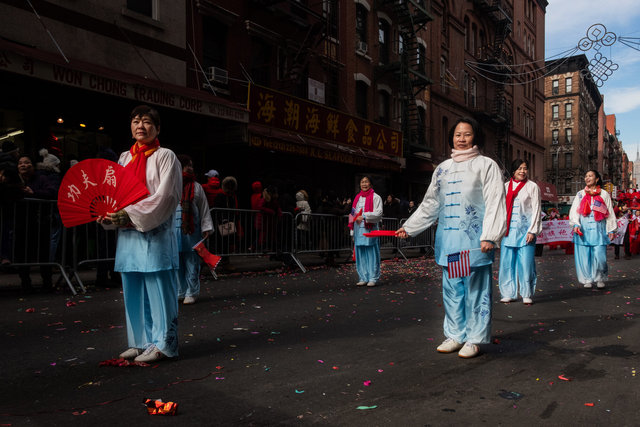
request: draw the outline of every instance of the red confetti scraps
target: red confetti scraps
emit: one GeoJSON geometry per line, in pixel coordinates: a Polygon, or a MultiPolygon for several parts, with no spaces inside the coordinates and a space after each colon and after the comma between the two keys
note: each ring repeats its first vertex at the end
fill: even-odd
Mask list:
{"type": "Polygon", "coordinates": [[[563,375],[559,375],[558,378],[564,381],[571,381],[571,379],[566,377],[563,375]]]}

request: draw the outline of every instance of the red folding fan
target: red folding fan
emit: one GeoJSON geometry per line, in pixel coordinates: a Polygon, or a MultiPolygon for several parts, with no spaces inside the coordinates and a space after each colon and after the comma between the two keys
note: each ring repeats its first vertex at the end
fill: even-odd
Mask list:
{"type": "Polygon", "coordinates": [[[146,187],[133,173],[117,163],[103,159],[90,159],[82,161],[70,168],[63,178],[58,195],[58,206],[64,227],[71,227],[95,221],[97,217],[115,212],[146,197],[149,193],[146,187]]]}

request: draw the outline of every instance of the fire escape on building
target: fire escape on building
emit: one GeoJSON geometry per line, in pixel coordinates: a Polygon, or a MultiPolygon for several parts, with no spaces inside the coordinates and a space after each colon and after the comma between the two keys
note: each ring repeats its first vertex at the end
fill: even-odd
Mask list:
{"type": "MultiPolygon", "coordinates": [[[[272,13],[273,18],[285,21],[293,26],[287,25],[288,30],[279,32],[279,36],[276,41],[279,49],[283,52],[286,59],[279,60],[280,73],[277,84],[274,88],[306,99],[306,85],[307,69],[310,61],[317,56],[326,57],[326,47],[321,47],[322,43],[326,41],[331,34],[329,15],[320,14],[309,6],[307,1],[289,0],[253,0],[253,3],[262,7],[272,13]]],[[[333,67],[338,67],[337,56],[331,58],[333,67]]]]}
{"type": "Polygon", "coordinates": [[[513,58],[505,48],[505,42],[512,30],[512,21],[513,12],[511,6],[504,0],[473,0],[478,12],[478,16],[483,16],[489,18],[495,29],[493,42],[483,48],[481,59],[484,68],[489,74],[494,83],[494,95],[489,105],[485,106],[484,110],[477,112],[494,124],[495,132],[495,155],[500,164],[506,165],[509,160],[508,156],[512,121],[511,114],[508,109],[505,95],[507,83],[511,80],[513,58]]]}
{"type": "Polygon", "coordinates": [[[404,155],[406,158],[413,153],[431,151],[427,144],[425,119],[415,99],[433,82],[427,74],[427,67],[426,52],[418,39],[418,34],[428,22],[433,21],[433,17],[429,12],[429,0],[378,0],[378,9],[389,12],[398,28],[399,36],[398,56],[397,60],[386,64],[378,65],[375,70],[375,80],[391,77],[396,83],[401,104],[400,114],[403,135],[404,155]]]}

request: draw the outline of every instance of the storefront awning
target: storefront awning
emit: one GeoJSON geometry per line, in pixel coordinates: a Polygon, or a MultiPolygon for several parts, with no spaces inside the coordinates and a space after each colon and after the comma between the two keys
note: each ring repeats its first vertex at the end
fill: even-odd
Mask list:
{"type": "Polygon", "coordinates": [[[150,104],[237,122],[247,123],[249,119],[248,111],[234,103],[199,90],[154,80],[74,59],[67,63],[60,55],[20,45],[0,39],[0,71],[6,71],[55,83],[108,95],[135,100],[141,103],[150,104]]]}
{"type": "Polygon", "coordinates": [[[375,169],[381,169],[395,171],[399,171],[401,166],[400,159],[376,152],[348,147],[306,136],[273,128],[250,123],[248,127],[249,131],[249,144],[253,147],[276,151],[300,156],[344,163],[375,169]]]}
{"type": "Polygon", "coordinates": [[[557,193],[555,185],[545,182],[540,181],[536,184],[539,186],[541,194],[541,199],[548,202],[557,203],[558,199],[557,193]]]}

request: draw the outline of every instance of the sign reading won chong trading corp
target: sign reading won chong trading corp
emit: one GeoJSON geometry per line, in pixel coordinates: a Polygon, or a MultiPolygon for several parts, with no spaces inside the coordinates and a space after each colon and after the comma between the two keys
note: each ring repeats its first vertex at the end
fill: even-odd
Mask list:
{"type": "Polygon", "coordinates": [[[211,96],[192,89],[141,78],[137,76],[77,61],[73,61],[71,66],[57,64],[48,61],[47,54],[34,49],[17,47],[17,51],[5,48],[0,40],[0,71],[6,71],[47,81],[109,95],[136,100],[142,103],[147,103],[223,119],[246,123],[248,119],[248,114],[244,109],[227,105],[211,96]]]}
{"type": "Polygon", "coordinates": [[[376,151],[398,157],[402,156],[402,133],[388,127],[364,120],[321,105],[253,84],[249,88],[248,100],[249,118],[251,123],[259,124],[325,140],[342,145],[376,151]]]}

